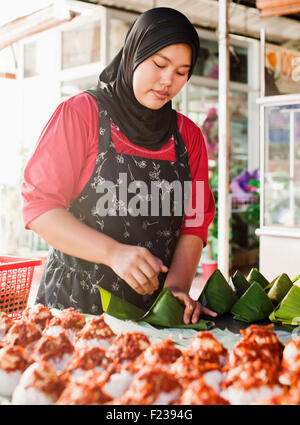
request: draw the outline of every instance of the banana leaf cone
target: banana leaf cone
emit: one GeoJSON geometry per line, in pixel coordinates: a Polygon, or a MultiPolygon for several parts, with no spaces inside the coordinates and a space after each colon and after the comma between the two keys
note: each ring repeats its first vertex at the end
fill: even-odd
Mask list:
{"type": "Polygon", "coordinates": [[[199,302],[204,306],[221,315],[229,311],[238,298],[236,294],[227,281],[219,269],[216,269],[207,281],[203,290],[199,298],[199,302]]]}
{"type": "Polygon", "coordinates": [[[250,284],[243,274],[238,270],[236,270],[236,271],[232,277],[231,278],[236,293],[238,297],[241,297],[246,291],[250,286],[250,284]]]}
{"type": "Polygon", "coordinates": [[[272,286],[268,292],[268,296],[274,305],[275,307],[279,304],[289,291],[293,285],[293,284],[287,274],[284,273],[279,276],[276,279],[272,286]]]}
{"type": "Polygon", "coordinates": [[[268,285],[269,287],[269,281],[261,274],[257,268],[252,268],[247,277],[247,279],[251,285],[254,282],[256,282],[260,284],[262,288],[264,288],[265,289],[268,285]]]}
{"type": "Polygon", "coordinates": [[[205,330],[210,328],[214,326],[214,322],[200,319],[197,324],[184,324],[183,319],[184,312],[185,308],[183,304],[173,295],[169,288],[165,287],[160,293],[157,298],[154,302],[149,310],[144,317],[143,320],[151,324],[165,327],[182,328],[190,329],[205,330]]]}
{"type": "Polygon", "coordinates": [[[296,283],[294,282],[299,281],[300,283],[300,275],[299,275],[293,279],[292,282],[292,283],[296,283]]]}
{"type": "Polygon", "coordinates": [[[272,322],[279,322],[283,324],[290,325],[300,325],[300,289],[297,285],[293,285],[292,287],[286,295],[281,302],[270,315],[269,318],[272,322]]]}
{"type": "Polygon", "coordinates": [[[233,306],[231,310],[234,319],[245,322],[249,323],[254,322],[268,318],[270,314],[274,309],[274,306],[262,287],[258,282],[253,282],[249,288],[242,296],[233,306]]]}
{"type": "Polygon", "coordinates": [[[103,310],[108,314],[122,320],[143,321],[157,326],[201,330],[208,330],[216,324],[211,321],[201,319],[195,324],[184,324],[183,317],[185,307],[180,301],[175,298],[169,288],[164,288],[160,293],[148,311],[146,312],[130,303],[114,295],[102,288],[98,287],[100,292],[103,310]]]}

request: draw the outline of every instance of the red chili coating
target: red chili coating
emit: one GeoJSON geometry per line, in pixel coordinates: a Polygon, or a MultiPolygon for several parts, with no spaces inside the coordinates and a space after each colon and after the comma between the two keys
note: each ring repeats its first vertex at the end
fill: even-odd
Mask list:
{"type": "Polygon", "coordinates": [[[18,371],[23,372],[31,363],[29,356],[27,352],[23,347],[15,345],[8,345],[0,350],[0,368],[8,372],[18,371]]]}
{"type": "Polygon", "coordinates": [[[170,373],[157,368],[152,370],[147,370],[138,374],[135,378],[130,388],[120,399],[120,404],[125,405],[149,405],[153,404],[161,393],[169,393],[174,391],[174,397],[178,400],[180,399],[182,391],[182,387],[176,378],[170,373]],[[177,389],[177,398],[175,393],[177,389]]]}
{"type": "Polygon", "coordinates": [[[108,339],[116,337],[116,334],[112,330],[106,323],[103,315],[99,317],[92,318],[87,321],[85,325],[76,335],[74,340],[75,344],[79,339],[83,339],[88,340],[96,338],[97,339],[108,339]]]}
{"type": "Polygon", "coordinates": [[[23,319],[21,319],[16,322],[11,327],[6,335],[5,342],[12,345],[19,345],[25,347],[34,342],[40,339],[41,335],[41,331],[38,329],[36,325],[23,319]]]}
{"type": "Polygon", "coordinates": [[[184,391],[178,404],[183,405],[230,405],[230,402],[226,400],[222,397],[210,386],[206,385],[203,379],[197,379],[190,383],[184,391]]]}
{"type": "Polygon", "coordinates": [[[107,356],[111,358],[114,361],[119,363],[125,361],[134,361],[144,350],[150,346],[150,342],[148,338],[145,334],[137,332],[126,332],[116,337],[111,346],[109,350],[107,350],[107,356]]]}

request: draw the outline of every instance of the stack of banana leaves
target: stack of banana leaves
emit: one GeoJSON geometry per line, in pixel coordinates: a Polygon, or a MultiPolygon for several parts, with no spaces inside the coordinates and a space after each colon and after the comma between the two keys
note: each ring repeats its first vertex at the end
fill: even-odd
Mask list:
{"type": "Polygon", "coordinates": [[[213,273],[207,281],[199,299],[202,304],[215,311],[220,315],[227,313],[231,313],[234,319],[249,323],[269,319],[270,321],[279,323],[283,325],[300,325],[300,276],[292,280],[284,273],[277,276],[274,280],[270,282],[262,275],[257,268],[253,268],[246,278],[238,269],[228,282],[218,269],[213,273]]]}

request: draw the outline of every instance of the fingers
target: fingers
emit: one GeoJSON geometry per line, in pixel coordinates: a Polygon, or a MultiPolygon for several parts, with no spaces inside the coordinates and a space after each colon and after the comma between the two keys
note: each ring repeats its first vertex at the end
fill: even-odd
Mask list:
{"type": "Polygon", "coordinates": [[[203,313],[213,317],[216,317],[218,314],[215,312],[203,306],[201,306],[201,309],[203,313]]]}
{"type": "Polygon", "coordinates": [[[185,304],[185,308],[183,318],[184,323],[187,324],[192,323],[194,324],[198,322],[201,314],[205,314],[213,317],[217,317],[217,313],[203,306],[198,302],[192,299],[189,295],[189,294],[182,292],[174,292],[173,294],[180,300],[185,304]]]}
{"type": "Polygon", "coordinates": [[[155,256],[147,249],[143,247],[132,246],[118,245],[119,249],[114,255],[111,267],[122,279],[126,281],[128,285],[138,293],[142,295],[151,294],[158,289],[159,285],[158,277],[159,273],[168,271],[168,267],[166,267],[160,259],[155,256]]]}
{"type": "Polygon", "coordinates": [[[128,276],[126,279],[127,284],[135,291],[139,294],[142,295],[146,295],[146,294],[145,290],[133,276],[128,276]]]}
{"type": "Polygon", "coordinates": [[[143,295],[150,294],[154,291],[153,290],[148,279],[141,271],[137,269],[132,272],[132,275],[135,280],[142,289],[142,293],[143,295]]]}

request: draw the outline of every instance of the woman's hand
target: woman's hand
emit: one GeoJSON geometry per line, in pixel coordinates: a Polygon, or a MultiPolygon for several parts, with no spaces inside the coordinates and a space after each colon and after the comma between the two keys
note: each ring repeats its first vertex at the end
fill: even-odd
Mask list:
{"type": "Polygon", "coordinates": [[[184,315],[183,320],[185,324],[193,323],[194,324],[199,321],[200,314],[205,314],[213,317],[217,317],[217,313],[203,306],[198,302],[192,299],[189,294],[177,288],[173,289],[169,287],[175,297],[179,300],[184,303],[185,307],[184,315]]]}
{"type": "Polygon", "coordinates": [[[152,255],[146,248],[117,243],[112,251],[110,255],[109,265],[115,273],[123,279],[133,290],[142,295],[152,294],[159,286],[158,276],[160,272],[167,272],[169,268],[164,265],[160,259],[152,255]]]}

